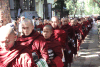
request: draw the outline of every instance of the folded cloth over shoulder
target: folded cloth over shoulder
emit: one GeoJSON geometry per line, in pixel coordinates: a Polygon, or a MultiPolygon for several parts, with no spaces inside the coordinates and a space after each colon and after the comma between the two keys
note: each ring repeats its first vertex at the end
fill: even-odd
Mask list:
{"type": "Polygon", "coordinates": [[[42,58],[36,63],[38,67],[48,67],[48,65],[46,61],[42,58]]]}

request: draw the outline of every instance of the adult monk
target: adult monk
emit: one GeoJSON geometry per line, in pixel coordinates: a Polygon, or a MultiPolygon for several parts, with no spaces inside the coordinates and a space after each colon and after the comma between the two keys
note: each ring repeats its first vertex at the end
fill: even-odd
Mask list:
{"type": "Polygon", "coordinates": [[[61,29],[65,31],[68,36],[67,37],[67,44],[69,48],[71,51],[71,53],[70,54],[65,51],[66,53],[65,52],[66,57],[65,55],[66,62],[66,65],[69,64],[69,67],[71,67],[71,64],[73,60],[74,47],[74,41],[73,43],[75,35],[73,34],[75,34],[74,31],[73,27],[69,25],[69,19],[67,18],[65,18],[63,23],[61,24],[63,24],[61,28],[61,29]]]}
{"type": "MultiPolygon", "coordinates": [[[[50,20],[52,20],[51,24],[53,28],[53,32],[52,37],[53,38],[61,43],[63,55],[63,57],[64,59],[64,49],[70,50],[69,49],[68,45],[65,44],[67,44],[66,40],[67,42],[66,38],[67,40],[67,35],[65,31],[61,29],[60,28],[61,24],[60,26],[59,18],[55,16],[51,18],[53,19],[50,20]]],[[[65,59],[64,60],[63,58],[63,62],[65,62],[65,59]]]]}
{"type": "Polygon", "coordinates": [[[32,58],[32,54],[31,54],[29,49],[27,47],[19,45],[19,47],[15,42],[16,36],[15,35],[12,27],[8,26],[2,26],[0,29],[1,33],[0,34],[0,67],[37,67],[37,66],[34,62],[32,58]]]}
{"type": "Polygon", "coordinates": [[[34,30],[34,26],[32,25],[32,21],[28,19],[24,19],[21,23],[23,35],[17,39],[17,43],[21,44],[22,45],[27,46],[30,50],[32,52],[36,52],[36,54],[37,54],[40,59],[42,57],[46,62],[48,59],[48,53],[46,44],[45,40],[42,35],[35,31],[34,30]]]}
{"type": "Polygon", "coordinates": [[[50,64],[49,62],[49,67],[63,67],[64,63],[63,65],[62,58],[62,54],[60,42],[55,40],[56,39],[51,38],[52,32],[52,26],[50,25],[46,25],[45,27],[44,25],[43,31],[43,35],[46,41],[48,48],[49,58],[50,64]],[[53,52],[50,52],[51,51],[53,52]]]}
{"type": "Polygon", "coordinates": [[[77,24],[78,20],[76,19],[75,19],[71,21],[75,34],[75,36],[74,40],[76,45],[75,46],[74,54],[76,55],[77,53],[78,39],[80,39],[80,28],[77,24]]]}
{"type": "Polygon", "coordinates": [[[53,28],[53,33],[52,37],[60,42],[63,48],[65,48],[66,38],[66,32],[63,30],[59,28],[59,23],[60,25],[59,18],[55,16],[53,18],[52,16],[52,21],[51,25],[53,28]]]}

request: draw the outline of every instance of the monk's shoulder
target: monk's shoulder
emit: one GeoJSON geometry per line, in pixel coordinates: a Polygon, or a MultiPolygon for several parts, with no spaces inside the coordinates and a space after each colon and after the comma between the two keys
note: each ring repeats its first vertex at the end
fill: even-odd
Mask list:
{"type": "Polygon", "coordinates": [[[67,33],[62,29],[57,29],[53,31],[55,32],[53,33],[58,34],[62,34],[67,33]]]}

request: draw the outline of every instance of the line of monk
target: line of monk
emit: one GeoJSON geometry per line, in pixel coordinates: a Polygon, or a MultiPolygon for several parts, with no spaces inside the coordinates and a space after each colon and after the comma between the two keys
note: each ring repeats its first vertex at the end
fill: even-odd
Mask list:
{"type": "Polygon", "coordinates": [[[92,26],[92,22],[93,22],[92,18],[88,17],[89,18],[78,18],[72,19],[66,18],[62,18],[60,22],[59,18],[56,16],[55,16],[51,18],[51,21],[47,21],[45,18],[44,24],[42,21],[39,21],[39,25],[34,25],[33,23],[31,20],[26,18],[24,19],[20,22],[20,26],[22,29],[21,35],[19,34],[21,36],[17,36],[15,32],[15,24],[14,26],[9,24],[1,27],[0,30],[1,31],[0,36],[0,67],[71,67],[71,63],[73,62],[73,55],[76,55],[77,57],[77,52],[80,48],[80,46],[84,40],[89,31],[91,30],[92,26]],[[34,29],[34,26],[35,26],[36,29],[34,29]]]}

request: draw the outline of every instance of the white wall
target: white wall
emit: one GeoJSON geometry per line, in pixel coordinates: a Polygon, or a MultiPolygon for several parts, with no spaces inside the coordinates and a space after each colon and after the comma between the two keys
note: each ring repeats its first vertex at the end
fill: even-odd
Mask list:
{"type": "Polygon", "coordinates": [[[34,2],[36,2],[36,10],[38,15],[42,18],[43,18],[43,6],[44,2],[40,0],[34,2]]]}

